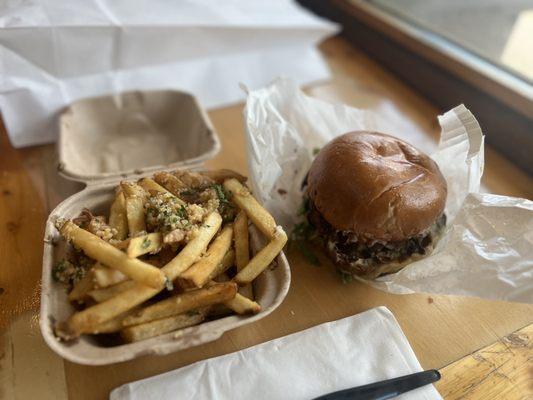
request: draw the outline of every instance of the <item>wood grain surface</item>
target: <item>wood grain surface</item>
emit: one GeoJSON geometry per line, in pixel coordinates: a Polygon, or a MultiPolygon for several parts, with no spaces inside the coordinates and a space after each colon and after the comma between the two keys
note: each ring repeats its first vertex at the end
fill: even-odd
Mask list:
{"type": "Polygon", "coordinates": [[[446,400],[497,399],[533,399],[533,324],[518,331],[502,338],[495,343],[457,361],[441,369],[442,379],[436,385],[437,389],[446,400]]]}
{"type": "MultiPolygon", "coordinates": [[[[398,296],[385,293],[359,283],[343,284],[328,262],[322,258],[322,267],[312,267],[297,253],[288,253],[293,277],[289,295],[279,309],[261,321],[226,333],[217,341],[166,356],[151,356],[120,364],[100,367],[88,367],[63,361],[46,347],[39,335],[37,321],[44,221],[50,210],[62,200],[81,189],[80,184],[69,182],[56,174],[55,147],[51,145],[19,150],[12,149],[3,130],[0,134],[0,302],[0,326],[3,332],[0,356],[0,399],[67,399],[89,399],[105,399],[112,388],[124,383],[174,369],[202,359],[229,353],[328,321],[339,319],[384,304],[394,313],[424,368],[444,368],[445,378],[438,389],[452,396],[456,387],[463,384],[462,379],[481,379],[484,369],[478,368],[477,378],[461,373],[460,364],[452,371],[452,363],[533,322],[533,306],[463,297],[433,296],[422,294],[398,296]],[[449,374],[457,378],[448,380],[449,374]]],[[[438,130],[436,109],[364,55],[338,37],[327,41],[320,47],[333,72],[333,80],[306,88],[309,94],[323,99],[375,110],[403,128],[414,144],[434,145],[438,130]]],[[[206,164],[211,168],[229,167],[243,173],[247,172],[241,104],[208,113],[222,140],[222,152],[206,164]]],[[[495,193],[532,198],[533,194],[533,180],[489,148],[486,154],[486,165],[483,183],[485,190],[495,193]]],[[[531,362],[531,345],[525,351],[524,362],[531,362]]],[[[515,379],[528,379],[524,369],[515,379]]],[[[520,399],[509,389],[507,398],[520,399]]],[[[490,385],[492,381],[487,379],[477,386],[490,385]]],[[[511,385],[508,381],[500,380],[494,384],[511,385]]]]}

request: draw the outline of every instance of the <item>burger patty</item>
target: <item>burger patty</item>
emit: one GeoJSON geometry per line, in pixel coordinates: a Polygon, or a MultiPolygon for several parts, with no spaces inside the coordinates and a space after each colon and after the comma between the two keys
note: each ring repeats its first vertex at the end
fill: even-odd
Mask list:
{"type": "Polygon", "coordinates": [[[401,263],[415,255],[425,255],[432,251],[435,240],[439,237],[447,221],[444,212],[429,229],[425,232],[402,241],[390,242],[385,242],[377,240],[371,241],[363,241],[350,231],[340,231],[333,228],[322,216],[310,199],[308,205],[307,217],[311,225],[313,225],[324,240],[324,244],[330,256],[344,272],[356,272],[360,275],[372,275],[372,268],[385,264],[394,262],[401,263]]]}

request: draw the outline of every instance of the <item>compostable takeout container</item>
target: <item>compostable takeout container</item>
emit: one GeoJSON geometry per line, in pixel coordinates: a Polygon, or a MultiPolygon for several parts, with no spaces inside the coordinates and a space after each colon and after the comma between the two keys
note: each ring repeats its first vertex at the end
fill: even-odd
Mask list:
{"type": "MultiPolygon", "coordinates": [[[[129,92],[116,95],[76,101],[60,116],[59,153],[59,172],[68,179],[84,182],[86,186],[82,191],[67,198],[52,211],[46,223],[44,244],[40,323],[41,332],[47,344],[59,355],[73,362],[89,365],[102,365],[129,360],[140,356],[153,354],[162,355],[215,340],[228,330],[259,320],[277,308],[287,294],[290,282],[290,269],[283,252],[276,258],[276,268],[269,268],[254,281],[255,300],[262,306],[262,312],[251,316],[232,315],[135,343],[110,346],[91,336],[85,335],[71,342],[58,341],[53,332],[54,324],[69,317],[75,311],[67,299],[67,293],[63,284],[52,280],[52,265],[65,254],[66,244],[52,224],[57,217],[72,218],[78,215],[83,208],[87,208],[97,214],[107,214],[114,195],[114,188],[122,179],[137,179],[159,170],[190,169],[202,169],[202,162],[213,157],[220,149],[219,140],[206,114],[192,95],[178,91],[153,91],[149,92],[129,92]]],[[[261,239],[255,230],[251,229],[252,253],[261,246],[261,239]]]]}

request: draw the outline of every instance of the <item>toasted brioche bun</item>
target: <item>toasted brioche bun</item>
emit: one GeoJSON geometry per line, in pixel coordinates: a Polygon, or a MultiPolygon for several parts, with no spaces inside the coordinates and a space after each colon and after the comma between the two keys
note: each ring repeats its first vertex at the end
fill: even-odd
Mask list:
{"type": "Polygon", "coordinates": [[[363,131],[358,131],[345,134],[333,140],[320,150],[311,166],[307,181],[309,197],[325,220],[338,230],[351,231],[363,241],[402,241],[426,231],[444,211],[447,193],[447,184],[436,163],[428,156],[402,140],[382,133],[363,131]]]}

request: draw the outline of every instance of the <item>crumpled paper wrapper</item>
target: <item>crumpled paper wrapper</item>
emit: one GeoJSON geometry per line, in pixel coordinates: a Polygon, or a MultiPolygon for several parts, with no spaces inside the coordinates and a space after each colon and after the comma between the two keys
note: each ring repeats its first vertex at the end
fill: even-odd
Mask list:
{"type": "MultiPolygon", "coordinates": [[[[463,295],[528,303],[533,303],[533,202],[525,199],[478,193],[484,164],[484,137],[476,120],[467,108],[461,105],[439,117],[441,133],[438,149],[431,156],[438,164],[448,184],[448,194],[446,210],[448,221],[445,233],[432,254],[407,266],[399,272],[366,282],[385,291],[398,294],[421,292],[439,294],[463,295]]],[[[313,150],[321,147],[338,135],[355,130],[375,130],[402,137],[402,131],[373,111],[356,109],[340,104],[331,104],[305,95],[292,80],[279,79],[267,87],[249,92],[245,109],[249,168],[254,192],[282,225],[290,232],[294,224],[302,219],[297,214],[302,201],[301,184],[313,160],[313,150]]]]}

